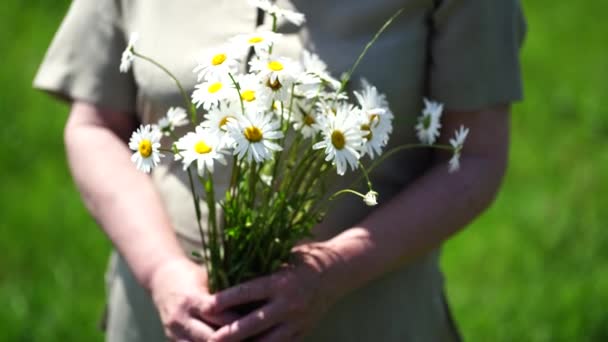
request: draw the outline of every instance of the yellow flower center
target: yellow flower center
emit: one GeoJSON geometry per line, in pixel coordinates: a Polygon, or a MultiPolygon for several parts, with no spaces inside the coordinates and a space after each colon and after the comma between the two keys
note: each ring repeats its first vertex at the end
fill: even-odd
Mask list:
{"type": "Polygon", "coordinates": [[[308,114],[307,113],[304,117],[303,122],[304,120],[305,125],[310,126],[315,123],[315,120],[313,116],[308,114]]]}
{"type": "Polygon", "coordinates": [[[251,38],[247,41],[251,44],[254,44],[262,42],[264,39],[265,38],[258,36],[256,36],[251,38]]]}
{"type": "Polygon", "coordinates": [[[212,65],[217,66],[217,65],[221,65],[227,58],[227,57],[225,54],[221,53],[214,56],[213,57],[211,61],[212,65]]]}
{"type": "Polygon", "coordinates": [[[331,137],[331,141],[333,145],[336,149],[341,150],[344,148],[345,144],[345,138],[344,134],[340,131],[335,129],[332,133],[331,137]]]}
{"type": "Polygon", "coordinates": [[[219,123],[219,128],[223,130],[226,130],[225,126],[230,118],[234,118],[236,117],[232,116],[229,115],[222,118],[219,123]]]}
{"type": "Polygon", "coordinates": [[[279,71],[283,70],[284,67],[282,63],[278,61],[272,61],[268,63],[268,67],[273,71],[279,71]]]}
{"type": "Polygon", "coordinates": [[[208,87],[208,92],[213,94],[220,90],[222,88],[222,84],[221,82],[217,82],[212,84],[208,87]]]}
{"type": "Polygon", "coordinates": [[[139,144],[138,149],[139,152],[142,157],[147,158],[152,154],[152,145],[151,141],[147,139],[142,139],[139,144]]]}
{"type": "Polygon", "coordinates": [[[375,114],[372,114],[370,117],[370,124],[373,124],[375,128],[376,127],[378,126],[380,122],[380,118],[379,115],[375,114]]]}
{"type": "Polygon", "coordinates": [[[263,137],[262,132],[259,128],[254,126],[250,126],[245,129],[244,134],[247,140],[254,143],[257,142],[261,141],[263,137]]]}
{"type": "Polygon", "coordinates": [[[371,141],[372,137],[373,139],[373,134],[369,125],[365,124],[364,123],[361,127],[361,130],[366,131],[369,133],[364,137],[369,141],[371,141]]]}
{"type": "Polygon", "coordinates": [[[212,151],[212,148],[206,144],[203,140],[199,140],[194,146],[194,149],[196,153],[201,154],[206,154],[212,151]]]}
{"type": "Polygon", "coordinates": [[[274,91],[279,91],[277,90],[281,89],[282,85],[279,81],[277,77],[274,82],[269,79],[268,80],[266,85],[274,91]]]}
{"type": "Polygon", "coordinates": [[[244,101],[251,102],[255,100],[256,98],[255,91],[251,90],[246,90],[241,93],[241,97],[244,101]]]}

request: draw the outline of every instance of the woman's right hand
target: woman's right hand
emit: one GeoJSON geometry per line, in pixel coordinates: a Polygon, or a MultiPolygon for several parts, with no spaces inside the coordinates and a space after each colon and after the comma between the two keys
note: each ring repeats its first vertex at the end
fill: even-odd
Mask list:
{"type": "Polygon", "coordinates": [[[159,312],[166,336],[173,341],[207,341],[214,332],[214,327],[220,327],[236,320],[239,316],[229,313],[208,313],[211,303],[211,297],[207,285],[207,275],[203,268],[185,257],[169,260],[160,264],[154,271],[150,279],[150,289],[153,300],[159,312]]]}

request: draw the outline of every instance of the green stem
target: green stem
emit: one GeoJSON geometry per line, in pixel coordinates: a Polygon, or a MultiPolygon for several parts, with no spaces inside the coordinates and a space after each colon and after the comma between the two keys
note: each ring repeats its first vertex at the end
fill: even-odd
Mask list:
{"type": "MultiPolygon", "coordinates": [[[[276,33],[277,31],[277,16],[276,14],[272,14],[272,32],[276,33]]],[[[274,44],[271,44],[270,48],[269,46],[269,56],[272,55],[273,47],[274,44]]]]}
{"type": "Polygon", "coordinates": [[[245,114],[245,109],[243,100],[240,90],[241,90],[240,85],[235,79],[231,73],[228,73],[229,76],[234,85],[236,90],[238,94],[238,99],[239,97],[242,113],[244,116],[245,114]]]}
{"type": "Polygon", "coordinates": [[[369,175],[363,164],[358,159],[358,163],[364,177],[365,177],[368,187],[369,190],[372,191],[372,184],[370,180],[369,175]]]}
{"type": "Polygon", "coordinates": [[[367,178],[369,183],[368,173],[370,173],[377,167],[385,160],[398,152],[409,149],[420,148],[433,148],[435,149],[452,151],[455,149],[450,145],[431,145],[419,143],[414,143],[412,144],[406,144],[398,146],[388,151],[381,156],[372,163],[367,170],[362,168],[363,174],[358,177],[351,183],[349,187],[352,187],[356,184],[360,182],[362,177],[367,178]]]}
{"type": "Polygon", "coordinates": [[[252,161],[250,166],[249,185],[249,190],[250,200],[249,204],[252,211],[255,203],[256,187],[257,174],[256,169],[257,164],[253,161],[252,161]]]}
{"type": "Polygon", "coordinates": [[[331,195],[329,198],[330,201],[334,200],[336,197],[342,194],[349,193],[351,193],[358,196],[362,198],[365,198],[365,195],[358,192],[354,190],[350,189],[342,189],[344,190],[340,190],[331,195]]]}
{"type": "Polygon", "coordinates": [[[192,174],[190,167],[187,167],[188,180],[189,179],[190,190],[192,194],[193,202],[197,219],[197,224],[200,236],[203,249],[203,257],[205,265],[207,270],[210,270],[209,264],[210,260],[209,255],[208,256],[209,251],[204,232],[202,226],[201,222],[202,218],[200,206],[198,198],[196,194],[192,174]]]}
{"type": "Polygon", "coordinates": [[[346,75],[342,80],[340,87],[336,94],[336,101],[337,99],[337,95],[344,91],[346,85],[363,58],[371,47],[376,41],[380,36],[397,17],[403,12],[404,8],[401,8],[388,19],[383,25],[376,33],[372,39],[366,45],[364,49],[346,75]]]}
{"type": "Polygon", "coordinates": [[[185,91],[182,85],[176,77],[164,66],[153,59],[144,55],[138,53],[134,50],[132,50],[134,56],[138,57],[149,62],[159,68],[164,72],[174,81],[178,88],[183,98],[190,113],[192,122],[195,126],[197,123],[196,112],[196,108],[185,91]]]}

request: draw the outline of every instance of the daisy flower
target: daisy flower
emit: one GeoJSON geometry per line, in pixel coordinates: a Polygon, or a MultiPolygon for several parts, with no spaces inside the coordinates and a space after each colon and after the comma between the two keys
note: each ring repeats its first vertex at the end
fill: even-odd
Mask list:
{"type": "Polygon", "coordinates": [[[301,61],[303,65],[306,74],[312,74],[318,76],[322,80],[328,84],[334,89],[338,89],[340,87],[341,83],[330,75],[327,69],[327,65],[321,60],[319,56],[307,50],[304,50],[301,57],[301,61]]]}
{"type": "Polygon", "coordinates": [[[367,192],[363,198],[364,203],[369,206],[375,206],[378,204],[377,199],[378,193],[374,191],[371,190],[367,192]]]}
{"type": "Polygon", "coordinates": [[[231,41],[238,46],[247,48],[252,47],[255,51],[257,55],[263,55],[267,54],[271,46],[277,42],[280,38],[281,34],[269,31],[260,31],[256,32],[243,34],[234,37],[231,41]]]}
{"type": "Polygon", "coordinates": [[[454,150],[454,153],[452,157],[449,161],[449,167],[448,171],[451,173],[458,171],[460,167],[460,157],[463,146],[466,138],[469,132],[469,129],[463,126],[459,126],[461,127],[457,130],[456,130],[454,138],[450,139],[450,143],[454,150]]]}
{"type": "Polygon", "coordinates": [[[214,163],[218,162],[226,166],[226,161],[222,152],[219,136],[212,133],[208,128],[204,128],[199,125],[195,128],[195,132],[190,132],[181,138],[176,143],[176,147],[180,152],[174,156],[176,160],[182,160],[184,171],[195,161],[197,162],[197,168],[198,174],[202,177],[206,172],[213,173],[214,167],[214,163]]]}
{"type": "Polygon", "coordinates": [[[127,73],[131,69],[133,61],[134,61],[135,57],[133,52],[135,44],[139,38],[139,34],[135,32],[131,34],[131,35],[127,46],[122,54],[119,69],[121,73],[127,73]]]}
{"type": "Polygon", "coordinates": [[[354,91],[354,94],[358,101],[361,108],[361,129],[366,132],[365,140],[362,146],[362,155],[368,155],[373,159],[375,154],[380,155],[388,142],[389,136],[392,132],[392,123],[393,115],[388,106],[388,103],[384,94],[379,93],[375,87],[371,85],[365,80],[362,80],[363,88],[361,92],[354,91]]]}
{"type": "MultiPolygon", "coordinates": [[[[266,92],[262,89],[263,85],[262,85],[258,76],[250,74],[242,75],[238,78],[238,83],[240,87],[240,91],[241,99],[243,103],[246,108],[255,111],[256,107],[263,106],[266,110],[268,103],[266,97],[268,96],[268,92],[266,92]]],[[[236,90],[232,92],[236,95],[236,90]]]]}
{"type": "Polygon", "coordinates": [[[337,173],[343,176],[349,164],[353,171],[357,168],[360,156],[359,151],[367,133],[360,129],[360,123],[358,114],[353,112],[358,110],[347,104],[343,104],[337,108],[336,115],[330,115],[322,118],[321,123],[323,140],[313,145],[313,149],[325,149],[326,156],[325,161],[331,161],[337,168],[337,173]]]}
{"type": "Polygon", "coordinates": [[[296,79],[299,73],[298,65],[290,59],[285,57],[276,57],[268,56],[268,58],[256,58],[251,60],[250,63],[251,71],[258,74],[261,79],[273,85],[279,84],[285,86],[290,86],[296,79]]]}
{"type": "Polygon", "coordinates": [[[225,45],[220,47],[204,51],[199,59],[197,66],[193,70],[193,72],[198,74],[198,81],[209,78],[223,78],[228,77],[228,73],[233,73],[238,69],[240,56],[237,50],[228,45],[225,45]]]}
{"type": "Polygon", "coordinates": [[[272,141],[284,137],[280,129],[280,123],[272,115],[268,115],[258,111],[256,114],[246,115],[239,120],[230,120],[227,124],[229,133],[234,140],[234,153],[240,159],[246,158],[248,162],[254,161],[259,163],[272,158],[273,151],[281,151],[282,147],[272,141]]]}
{"type": "Polygon", "coordinates": [[[425,106],[421,115],[418,119],[418,122],[415,127],[419,140],[424,144],[432,145],[440,135],[439,130],[441,128],[440,119],[443,109],[443,104],[425,98],[423,99],[425,106]]]}
{"type": "Polygon", "coordinates": [[[273,100],[286,102],[289,100],[291,87],[295,81],[299,73],[298,65],[288,58],[276,58],[270,57],[265,59],[255,58],[250,61],[251,70],[258,75],[261,81],[262,85],[260,89],[263,95],[267,100],[269,106],[273,100]]]}
{"type": "Polygon", "coordinates": [[[195,86],[195,90],[192,95],[192,99],[197,108],[201,106],[206,110],[209,110],[218,105],[220,101],[225,99],[229,96],[229,92],[232,91],[231,86],[231,82],[225,78],[216,78],[214,77],[195,86]]]}
{"type": "Polygon", "coordinates": [[[158,126],[161,131],[166,135],[173,131],[177,127],[184,126],[189,123],[186,110],[180,107],[172,107],[167,110],[166,116],[162,117],[158,122],[158,126]]]}
{"type": "Polygon", "coordinates": [[[160,159],[163,155],[159,151],[162,134],[159,130],[154,128],[150,125],[141,125],[132,135],[129,142],[129,148],[135,152],[130,159],[136,164],[137,169],[146,173],[148,173],[160,163],[160,159]]]}
{"type": "Polygon", "coordinates": [[[202,127],[209,129],[210,133],[220,137],[222,145],[228,147],[232,147],[234,141],[228,133],[228,127],[227,125],[230,120],[241,120],[243,115],[240,115],[240,106],[234,102],[222,102],[221,105],[212,109],[205,115],[205,119],[201,124],[202,127]]]}
{"type": "Polygon", "coordinates": [[[268,14],[277,16],[279,18],[284,18],[295,25],[298,26],[302,25],[305,21],[305,16],[301,13],[285,9],[282,9],[277,6],[272,4],[270,0],[249,0],[249,4],[252,6],[257,7],[268,13],[268,14]]]}
{"type": "Polygon", "coordinates": [[[301,133],[304,138],[310,138],[315,137],[316,133],[320,131],[321,127],[318,121],[317,114],[314,110],[306,110],[309,106],[305,103],[299,103],[296,105],[294,105],[293,119],[294,123],[293,125],[295,130],[301,133]]]}
{"type": "Polygon", "coordinates": [[[312,99],[319,96],[322,90],[322,79],[318,76],[314,74],[305,73],[301,73],[298,77],[296,82],[295,93],[299,96],[303,97],[307,99],[312,99]]]}

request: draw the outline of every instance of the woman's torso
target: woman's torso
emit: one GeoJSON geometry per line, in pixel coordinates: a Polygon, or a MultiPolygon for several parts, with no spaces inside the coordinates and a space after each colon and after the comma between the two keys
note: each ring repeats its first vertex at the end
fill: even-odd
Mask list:
{"type": "MultiPolygon", "coordinates": [[[[306,15],[307,23],[301,28],[279,21],[279,31],[286,36],[276,48],[278,54],[298,59],[303,47],[312,50],[324,60],[335,77],[349,69],[371,37],[396,10],[405,6],[404,13],[379,39],[362,62],[355,76],[362,75],[386,94],[395,117],[390,146],[413,141],[415,119],[420,110],[427,85],[429,27],[428,23],[434,0],[384,0],[380,1],[348,0],[330,1],[310,0],[278,1],[278,6],[295,9],[306,15]]],[[[389,274],[343,299],[322,319],[310,340],[358,340],[425,341],[448,340],[453,337],[446,315],[442,294],[442,278],[437,266],[438,251],[433,251],[404,268],[389,274]]],[[[192,71],[200,50],[222,44],[235,35],[256,30],[257,10],[249,6],[246,0],[182,0],[169,2],[161,0],[124,1],[120,6],[120,17],[125,32],[138,32],[141,37],[137,44],[138,51],[155,59],[175,73],[188,89],[193,89],[196,79],[192,71]]],[[[153,178],[180,238],[193,242],[199,240],[188,186],[181,165],[165,157],[163,164],[153,172],[153,178]]],[[[180,95],[171,80],[158,70],[142,61],[136,61],[133,72],[137,88],[137,113],[142,123],[154,123],[172,106],[183,105],[180,95]]],[[[393,196],[428,167],[429,153],[419,151],[400,155],[387,160],[373,175],[375,185],[381,194],[380,203],[393,196]]],[[[344,197],[327,217],[322,229],[315,232],[317,238],[325,240],[359,221],[370,212],[358,199],[344,197]]],[[[227,179],[227,169],[218,169],[215,177],[225,183],[227,179]]],[[[269,29],[272,21],[267,17],[263,25],[269,29]]]]}

